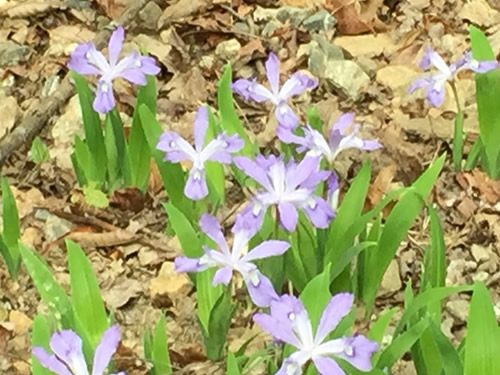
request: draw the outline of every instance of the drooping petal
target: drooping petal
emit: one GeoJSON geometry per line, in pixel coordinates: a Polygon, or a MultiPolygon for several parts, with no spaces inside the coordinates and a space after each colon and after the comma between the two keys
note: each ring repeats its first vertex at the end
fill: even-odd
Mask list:
{"type": "Polygon", "coordinates": [[[200,272],[210,267],[206,264],[200,263],[200,258],[191,258],[179,256],[174,259],[174,264],[176,272],[181,273],[193,273],[200,272]]]}
{"type": "Polygon", "coordinates": [[[333,171],[327,181],[328,188],[327,197],[328,195],[327,202],[334,211],[337,209],[339,196],[339,186],[337,174],[333,171]]]}
{"type": "Polygon", "coordinates": [[[93,108],[96,112],[104,114],[112,110],[115,106],[115,102],[112,85],[111,83],[101,79],[98,82],[97,91],[95,99],[93,103],[93,108]]]}
{"type": "Polygon", "coordinates": [[[270,53],[268,58],[265,64],[266,68],[267,77],[269,81],[271,89],[274,95],[278,96],[279,92],[280,72],[280,62],[278,58],[274,53],[270,53]]]}
{"type": "Polygon", "coordinates": [[[306,141],[304,137],[299,136],[294,133],[292,128],[282,125],[279,124],[276,132],[277,136],[281,142],[288,144],[296,144],[304,146],[306,145],[306,141]]]}
{"type": "Polygon", "coordinates": [[[321,198],[314,196],[312,196],[305,206],[302,207],[304,211],[315,227],[320,228],[327,228],[330,222],[335,216],[333,209],[321,198]]]}
{"type": "Polygon", "coordinates": [[[190,171],[185,187],[184,193],[187,197],[193,200],[200,200],[204,198],[208,195],[208,187],[206,182],[205,169],[198,169],[194,167],[190,171]]]}
{"type": "Polygon", "coordinates": [[[238,80],[233,83],[232,82],[231,88],[234,93],[236,93],[241,96],[246,100],[250,100],[250,94],[248,89],[251,84],[252,86],[252,81],[251,81],[247,79],[238,79],[238,80]]]}
{"type": "Polygon", "coordinates": [[[233,160],[235,165],[247,175],[256,181],[269,191],[272,188],[270,184],[269,179],[267,175],[267,171],[265,170],[254,161],[246,157],[240,156],[242,157],[237,157],[233,160]]]}
{"type": "Polygon", "coordinates": [[[44,367],[48,369],[58,375],[72,375],[64,363],[61,362],[55,355],[51,355],[46,352],[44,348],[40,347],[33,347],[32,353],[40,363],[44,367]]]}
{"type": "Polygon", "coordinates": [[[479,61],[473,58],[472,53],[469,51],[454,64],[452,65],[457,73],[462,70],[469,69],[477,73],[485,73],[498,68],[499,63],[495,60],[489,61],[479,61]]]}
{"type": "Polygon", "coordinates": [[[431,76],[424,76],[417,79],[409,86],[408,90],[408,94],[411,94],[418,89],[420,89],[426,87],[433,84],[434,81],[431,76]]]}
{"type": "Polygon", "coordinates": [[[90,49],[92,45],[91,43],[84,43],[86,44],[81,44],[77,46],[75,50],[71,54],[71,58],[68,64],[68,67],[73,70],[82,75],[95,75],[102,74],[100,70],[96,67],[90,64],[87,57],[87,53],[90,49]]]}
{"type": "Polygon", "coordinates": [[[445,84],[446,80],[441,82],[435,82],[434,84],[427,87],[426,95],[427,99],[430,103],[432,105],[435,107],[439,107],[443,105],[445,98],[445,84]]]}
{"type": "Polygon", "coordinates": [[[216,286],[220,284],[228,285],[232,277],[233,270],[229,267],[224,267],[219,269],[218,269],[215,274],[212,281],[212,285],[216,286]]]}
{"type": "Polygon", "coordinates": [[[269,100],[273,102],[275,98],[273,93],[263,86],[256,82],[256,80],[239,79],[231,85],[233,91],[242,96],[246,100],[252,100],[259,103],[269,100]]]}
{"type": "Polygon", "coordinates": [[[259,307],[269,307],[272,301],[278,298],[278,296],[270,280],[259,272],[260,271],[256,270],[249,276],[251,277],[245,278],[245,281],[249,295],[254,304],[259,307]]]}
{"type": "Polygon", "coordinates": [[[438,53],[428,46],[426,52],[420,64],[420,67],[425,70],[429,68],[431,65],[437,69],[443,74],[450,78],[451,78],[452,73],[450,68],[438,53]]]}
{"type": "Polygon", "coordinates": [[[118,26],[111,35],[108,46],[109,59],[111,66],[115,66],[117,63],[123,46],[123,42],[125,37],[125,32],[123,26],[118,26]]]}
{"type": "Polygon", "coordinates": [[[285,229],[289,232],[295,231],[298,219],[298,213],[296,207],[292,203],[284,202],[278,203],[279,217],[280,222],[285,229]]]}
{"type": "Polygon", "coordinates": [[[246,206],[241,212],[237,214],[234,226],[233,225],[232,232],[235,233],[244,230],[250,232],[258,232],[262,226],[267,207],[256,201],[254,201],[246,206]]]}
{"type": "Polygon", "coordinates": [[[92,375],[102,375],[108,366],[112,356],[116,351],[118,347],[119,343],[121,339],[120,329],[117,325],[113,325],[105,331],[98,346],[97,347],[94,355],[92,375]]]}
{"type": "Polygon", "coordinates": [[[325,338],[332,332],[343,318],[351,311],[354,299],[353,295],[349,293],[340,293],[333,296],[323,312],[316,332],[315,341],[318,344],[322,343],[325,338]]]}
{"type": "Polygon", "coordinates": [[[339,132],[341,135],[345,135],[348,129],[353,126],[354,121],[355,117],[355,112],[348,112],[342,114],[333,125],[330,133],[330,137],[332,137],[332,133],[334,130],[339,132]]]}
{"type": "Polygon", "coordinates": [[[380,142],[373,140],[363,140],[363,143],[361,147],[360,148],[361,150],[370,151],[376,150],[382,147],[382,145],[380,142]]]}
{"type": "Polygon", "coordinates": [[[137,68],[133,69],[129,69],[125,70],[119,74],[119,77],[123,78],[128,81],[136,85],[143,86],[147,84],[147,80],[145,74],[143,73],[141,69],[137,68]]]}
{"type": "MultiPolygon", "coordinates": [[[[475,64],[471,64],[470,69],[477,73],[486,73],[499,67],[499,65],[497,61],[477,61],[477,65],[475,64]]],[[[473,63],[476,62],[474,59],[473,63]]]]}
{"type": "Polygon", "coordinates": [[[276,339],[280,341],[291,345],[297,347],[301,346],[292,330],[291,325],[286,322],[277,319],[271,315],[262,313],[258,313],[253,316],[254,322],[258,324],[261,328],[261,329],[270,334],[276,339]]]}
{"type": "Polygon", "coordinates": [[[160,73],[161,69],[157,64],[156,60],[152,57],[148,56],[140,56],[140,65],[139,69],[145,74],[150,75],[156,75],[160,73]]]}
{"type": "Polygon", "coordinates": [[[342,353],[337,355],[347,361],[360,370],[364,371],[368,371],[372,370],[372,366],[371,359],[373,355],[379,348],[377,343],[368,339],[362,335],[356,335],[352,337],[344,338],[346,349],[342,353]]]}
{"type": "Polygon", "coordinates": [[[345,373],[339,365],[333,359],[328,357],[319,356],[313,358],[313,361],[318,371],[321,375],[345,375],[345,373]]]}
{"type": "Polygon", "coordinates": [[[275,375],[302,375],[302,366],[289,358],[287,358],[283,361],[282,365],[278,371],[275,375]]]}
{"type": "Polygon", "coordinates": [[[221,250],[225,252],[229,253],[229,251],[226,240],[222,231],[222,229],[216,217],[209,214],[203,214],[200,219],[200,227],[203,232],[218,245],[221,250]]]}
{"type": "MultiPolygon", "coordinates": [[[[287,187],[290,189],[295,189],[305,181],[308,180],[312,173],[319,170],[319,165],[320,161],[319,157],[306,156],[295,168],[288,168],[286,177],[287,181],[287,187]]],[[[317,181],[315,185],[316,185],[322,181],[317,181]]]]}
{"type": "Polygon", "coordinates": [[[280,91],[279,96],[280,100],[285,101],[294,96],[300,95],[307,90],[311,90],[317,87],[318,83],[318,80],[310,77],[306,74],[300,72],[296,72],[286,81],[280,91]]]}
{"type": "Polygon", "coordinates": [[[194,123],[194,136],[195,148],[198,153],[202,151],[206,136],[206,132],[209,124],[209,115],[208,110],[205,106],[201,106],[197,111],[194,123]]]}
{"type": "Polygon", "coordinates": [[[277,106],[275,110],[275,115],[279,126],[282,126],[287,128],[294,129],[298,126],[300,120],[292,109],[286,102],[282,101],[277,106]]]}
{"type": "Polygon", "coordinates": [[[71,330],[63,330],[53,334],[50,341],[50,345],[51,349],[56,356],[73,370],[77,374],[88,375],[88,371],[82,349],[82,340],[76,333],[71,330]]]}
{"type": "Polygon", "coordinates": [[[290,245],[288,242],[279,240],[268,240],[261,243],[255,247],[250,251],[241,259],[243,262],[247,262],[258,259],[263,259],[269,257],[282,255],[284,253],[289,249],[290,245]]]}
{"type": "Polygon", "coordinates": [[[166,153],[165,160],[172,162],[179,162],[184,160],[188,160],[195,161],[197,158],[197,154],[191,145],[185,140],[176,133],[171,131],[167,131],[161,135],[156,148],[166,153]]]}

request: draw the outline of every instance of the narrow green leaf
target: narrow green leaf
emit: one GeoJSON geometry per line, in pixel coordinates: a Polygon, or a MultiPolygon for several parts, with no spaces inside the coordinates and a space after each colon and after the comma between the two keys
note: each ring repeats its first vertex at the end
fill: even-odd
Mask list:
{"type": "Polygon", "coordinates": [[[459,355],[457,351],[453,346],[448,339],[442,332],[438,325],[431,319],[429,319],[429,329],[433,336],[437,346],[440,356],[444,375],[464,375],[464,370],[459,355]]]}
{"type": "Polygon", "coordinates": [[[416,324],[412,326],[402,334],[392,340],[391,344],[383,351],[377,363],[377,368],[383,368],[387,367],[389,368],[410,349],[428,327],[428,319],[423,319],[416,324]]]}
{"type": "Polygon", "coordinates": [[[221,118],[221,127],[230,134],[237,134],[244,140],[245,145],[242,151],[242,154],[252,158],[255,154],[257,150],[257,146],[253,145],[248,136],[243,125],[240,120],[234,106],[233,97],[231,86],[232,82],[232,74],[231,65],[227,64],[220,80],[217,95],[217,100],[221,118]]]}
{"type": "Polygon", "coordinates": [[[227,363],[227,367],[226,374],[229,375],[243,375],[239,367],[238,362],[233,352],[229,352],[228,354],[227,363]]]}
{"type": "Polygon", "coordinates": [[[102,131],[99,116],[93,109],[94,94],[88,85],[84,77],[73,71],[72,75],[79,98],[82,113],[85,135],[85,139],[89,150],[95,162],[94,165],[97,175],[96,176],[98,182],[104,183],[106,176],[106,172],[105,168],[99,167],[106,164],[106,153],[104,141],[104,137],[102,131]]]}
{"type": "Polygon", "coordinates": [[[6,262],[10,276],[15,279],[19,270],[21,260],[21,256],[19,250],[20,231],[19,222],[19,218],[16,201],[7,180],[3,176],[1,180],[2,186],[2,213],[3,223],[2,244],[0,244],[0,250],[6,262]]]}
{"type": "Polygon", "coordinates": [[[31,147],[30,151],[31,157],[34,163],[39,164],[45,162],[50,161],[50,154],[48,148],[42,140],[41,140],[39,136],[36,136],[33,141],[31,147]]]}
{"type": "Polygon", "coordinates": [[[383,276],[395,254],[401,242],[404,238],[409,230],[415,219],[421,210],[425,200],[429,194],[442,168],[445,161],[446,154],[443,154],[440,158],[433,163],[415,182],[412,187],[399,201],[394,207],[386,220],[380,239],[378,247],[369,252],[366,258],[366,277],[362,292],[363,299],[366,303],[369,311],[373,305],[375,297],[383,276]]]}
{"type": "Polygon", "coordinates": [[[461,110],[457,115],[454,122],[454,132],[453,141],[452,156],[454,167],[455,172],[461,172],[461,167],[463,155],[464,131],[464,114],[461,110]]]}
{"type": "Polygon", "coordinates": [[[492,301],[488,290],[483,283],[478,282],[474,286],[474,291],[471,301],[469,315],[467,323],[467,335],[465,345],[465,358],[464,365],[465,371],[464,375],[496,375],[500,374],[500,338],[498,326],[492,301]]]}
{"type": "Polygon", "coordinates": [[[155,375],[168,375],[172,374],[172,369],[168,347],[167,341],[166,326],[165,316],[163,313],[155,328],[152,343],[152,359],[154,370],[155,375]]]}
{"type": "Polygon", "coordinates": [[[113,136],[115,143],[117,159],[119,170],[119,176],[122,177],[124,186],[132,186],[131,156],[128,147],[125,136],[124,126],[120,116],[116,108],[107,114],[107,118],[111,121],[113,132],[113,136]]]}
{"type": "MultiPolygon", "coordinates": [[[[500,150],[500,112],[497,99],[500,95],[500,71],[496,69],[485,74],[475,74],[476,86],[476,100],[477,104],[481,143],[483,144],[485,152],[483,162],[490,177],[497,179],[499,170],[498,165],[500,150]]],[[[469,30],[471,42],[471,47],[474,59],[479,60],[495,60],[496,56],[491,47],[487,38],[482,31],[474,26],[470,26],[469,30]]]]}
{"type": "Polygon", "coordinates": [[[481,157],[481,153],[484,151],[483,148],[480,137],[476,139],[476,140],[472,146],[467,157],[466,162],[464,168],[464,170],[470,170],[474,169],[479,162],[479,161],[481,157]]]}
{"type": "Polygon", "coordinates": [[[147,188],[149,179],[151,153],[144,130],[144,127],[148,124],[142,124],[139,111],[139,107],[143,104],[147,106],[151,113],[156,113],[156,99],[157,95],[156,84],[156,78],[153,76],[147,76],[147,84],[140,87],[132,121],[132,125],[129,136],[129,146],[132,174],[132,183],[145,193],[147,188]]]}
{"type": "MultiPolygon", "coordinates": [[[[32,338],[31,343],[32,347],[43,347],[47,352],[51,352],[50,351],[49,343],[51,336],[48,324],[46,319],[42,314],[37,314],[34,320],[33,319],[32,338]]],[[[38,359],[34,356],[32,356],[32,375],[53,375],[53,372],[47,369],[39,363],[38,359]]]]}
{"type": "Polygon", "coordinates": [[[108,327],[108,319],[96,277],[95,277],[92,266],[82,249],[74,242],[67,240],[66,245],[68,253],[68,266],[70,274],[72,299],[72,304],[74,309],[75,315],[82,324],[83,328],[88,334],[92,348],[95,349],[100,341],[102,335],[108,327]]]}
{"type": "Polygon", "coordinates": [[[224,355],[224,351],[227,341],[227,336],[231,322],[236,306],[231,306],[231,295],[227,292],[221,294],[221,295],[215,304],[210,314],[208,330],[208,335],[204,334],[204,340],[207,357],[212,360],[221,360],[224,355]]]}
{"type": "Polygon", "coordinates": [[[113,128],[113,124],[110,116],[106,116],[105,125],[105,146],[107,157],[107,174],[108,184],[107,189],[109,193],[111,193],[122,186],[121,170],[122,168],[118,156],[118,152],[113,128]]]}
{"type": "Polygon", "coordinates": [[[396,306],[391,309],[384,311],[374,324],[372,325],[368,334],[368,338],[377,341],[380,345],[382,342],[382,340],[390,324],[395,313],[399,310],[396,306]]]}
{"type": "Polygon", "coordinates": [[[208,336],[211,313],[215,305],[223,293],[223,288],[221,285],[215,286],[212,285],[212,281],[216,270],[212,268],[196,274],[196,286],[198,306],[198,318],[203,329],[208,336]]]}
{"type": "Polygon", "coordinates": [[[330,265],[328,265],[322,274],[318,275],[309,282],[301,293],[300,297],[308,313],[313,329],[316,329],[322,314],[326,306],[332,297],[330,291],[330,282],[331,278],[330,273],[330,265]]]}
{"type": "Polygon", "coordinates": [[[20,250],[23,261],[42,299],[47,305],[54,316],[60,318],[63,326],[68,328],[74,326],[73,310],[71,302],[64,290],[54,278],[45,261],[36,253],[20,243],[20,250]]]}
{"type": "Polygon", "coordinates": [[[81,171],[81,178],[85,185],[86,184],[92,181],[99,182],[103,182],[98,180],[95,164],[92,156],[86,143],[82,140],[75,134],[74,157],[75,170],[81,171]]]}
{"type": "Polygon", "coordinates": [[[169,222],[173,228],[185,255],[189,257],[199,257],[203,255],[202,243],[196,231],[183,213],[172,203],[166,203],[164,206],[168,216],[169,222]]]}

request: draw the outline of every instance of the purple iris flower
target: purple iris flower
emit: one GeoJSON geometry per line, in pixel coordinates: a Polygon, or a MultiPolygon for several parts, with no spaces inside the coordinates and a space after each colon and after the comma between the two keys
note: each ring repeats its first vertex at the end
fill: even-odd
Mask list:
{"type": "Polygon", "coordinates": [[[341,293],[332,297],[330,301],[324,310],[315,334],[313,334],[313,329],[308,314],[300,300],[294,296],[284,295],[278,300],[271,301],[270,314],[259,313],[254,315],[254,321],[265,331],[269,333],[276,339],[299,349],[285,359],[280,369],[275,375],[301,375],[303,366],[308,362],[312,361],[321,375],[345,375],[345,373],[334,358],[342,358],[361,371],[368,371],[372,370],[371,357],[378,349],[378,344],[361,335],[349,336],[326,340],[327,337],[350,311],[353,303],[353,295],[348,293],[341,293]]]}
{"type": "Polygon", "coordinates": [[[260,228],[266,211],[272,205],[278,206],[280,224],[288,231],[295,230],[298,219],[298,209],[303,210],[315,226],[319,228],[326,228],[334,216],[334,212],[327,202],[320,197],[315,195],[314,191],[317,185],[328,178],[330,172],[319,170],[319,158],[313,157],[307,157],[297,164],[292,160],[285,164],[282,158],[277,158],[272,155],[267,158],[259,155],[255,161],[245,157],[237,157],[234,161],[236,166],[262,186],[263,190],[257,191],[252,203],[245,208],[238,216],[234,225],[238,228],[244,224],[260,228]]]}
{"type": "Polygon", "coordinates": [[[323,157],[331,164],[341,151],[351,148],[356,148],[362,150],[375,150],[383,146],[379,142],[371,140],[364,140],[358,137],[359,125],[354,123],[355,114],[350,112],[342,115],[332,127],[328,139],[325,138],[322,133],[308,125],[304,129],[304,137],[295,135],[291,129],[282,128],[278,128],[278,135],[281,141],[285,143],[294,143],[299,145],[297,152],[302,152],[307,151],[307,156],[319,157],[323,157]]]}
{"type": "MultiPolygon", "coordinates": [[[[33,355],[37,358],[41,365],[58,375],[89,375],[89,373],[82,349],[82,340],[73,330],[63,330],[53,334],[50,341],[50,347],[53,354],[47,353],[43,347],[34,347],[32,351],[33,355]]],[[[98,346],[95,351],[91,375],[103,375],[110,362],[111,358],[116,351],[121,339],[119,327],[115,325],[105,331],[98,346]]],[[[121,372],[115,375],[125,375],[125,372],[121,372]]]]}
{"type": "Polygon", "coordinates": [[[337,175],[333,170],[327,180],[327,201],[334,211],[336,211],[338,205],[339,197],[339,188],[338,177],[337,175]]]}
{"type": "Polygon", "coordinates": [[[101,113],[106,113],[112,110],[115,106],[115,102],[112,85],[112,81],[117,78],[123,78],[134,84],[143,85],[147,84],[146,75],[156,75],[160,72],[160,68],[156,64],[154,58],[140,55],[136,50],[122,59],[118,60],[121,52],[125,35],[123,27],[119,26],[112,34],[110,38],[108,48],[109,52],[109,62],[92,42],[79,45],[73,52],[68,67],[82,75],[96,75],[100,76],[97,85],[97,93],[93,105],[95,111],[101,113]]]}
{"type": "Polygon", "coordinates": [[[266,101],[271,101],[275,106],[275,114],[278,124],[286,127],[295,128],[299,123],[299,118],[287,103],[291,97],[300,95],[307,90],[311,90],[317,87],[318,80],[310,77],[304,73],[296,72],[288,79],[280,89],[280,61],[274,53],[270,53],[269,57],[265,64],[270,90],[254,80],[240,79],[233,83],[232,87],[233,91],[244,97],[247,100],[252,100],[259,103],[266,101]]]}
{"type": "Polygon", "coordinates": [[[238,135],[228,136],[224,133],[220,134],[204,146],[209,121],[208,116],[208,111],[206,107],[200,107],[196,115],[194,126],[194,147],[175,132],[169,131],[162,134],[156,147],[160,150],[166,152],[164,160],[176,163],[181,161],[188,160],[193,163],[184,191],[185,195],[192,200],[198,200],[202,199],[208,195],[208,189],[206,181],[205,164],[208,161],[215,161],[220,163],[229,164],[232,162],[231,154],[237,152],[243,148],[244,142],[238,135]]]}
{"type": "Polygon", "coordinates": [[[241,227],[237,232],[233,230],[234,236],[232,248],[229,248],[220,226],[216,218],[208,214],[203,214],[200,220],[200,226],[203,232],[217,244],[220,251],[213,250],[205,246],[204,250],[205,254],[200,258],[176,257],[175,262],[176,272],[200,272],[212,267],[219,267],[213,278],[213,285],[223,284],[228,285],[232,278],[234,271],[240,273],[245,283],[252,301],[259,307],[268,307],[272,300],[278,297],[269,279],[263,275],[252,261],[269,257],[282,255],[290,246],[288,242],[276,240],[265,241],[248,252],[248,241],[256,234],[256,230],[250,226],[241,227]]]}
{"type": "Polygon", "coordinates": [[[463,70],[471,70],[477,73],[486,73],[498,67],[498,61],[479,61],[474,59],[471,52],[468,52],[455,63],[448,66],[441,56],[428,46],[426,52],[419,65],[422,69],[427,70],[432,67],[436,68],[438,72],[419,78],[409,87],[408,91],[411,95],[416,89],[425,88],[427,100],[435,107],[439,107],[443,104],[445,97],[445,87],[446,81],[452,82],[457,74],[463,70]]]}

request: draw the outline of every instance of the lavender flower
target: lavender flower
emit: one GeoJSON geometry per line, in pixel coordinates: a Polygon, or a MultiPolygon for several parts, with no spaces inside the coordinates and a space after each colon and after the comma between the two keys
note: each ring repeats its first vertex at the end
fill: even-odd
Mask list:
{"type": "Polygon", "coordinates": [[[315,195],[314,191],[317,185],[328,178],[330,172],[319,170],[319,158],[313,157],[306,157],[298,165],[293,160],[285,164],[282,159],[271,155],[267,158],[259,155],[255,162],[246,157],[237,157],[234,161],[237,167],[260,184],[264,189],[257,192],[251,204],[246,207],[236,220],[235,227],[239,227],[244,224],[260,228],[265,213],[270,206],[274,205],[278,206],[280,224],[288,231],[295,230],[298,219],[297,209],[303,210],[315,226],[321,228],[326,228],[334,215],[332,208],[321,198],[315,195]]]}
{"type": "Polygon", "coordinates": [[[174,132],[170,131],[163,133],[156,147],[160,150],[166,152],[164,160],[176,163],[187,159],[193,163],[184,191],[185,195],[192,200],[198,200],[202,199],[208,195],[208,189],[206,181],[205,164],[208,161],[216,161],[220,163],[229,164],[232,162],[231,154],[237,152],[243,148],[244,142],[238,135],[228,136],[224,133],[220,134],[212,140],[204,147],[204,143],[208,124],[208,110],[204,107],[200,107],[196,115],[194,126],[194,148],[184,139],[174,132]]]}
{"type": "Polygon", "coordinates": [[[156,65],[155,60],[151,57],[141,56],[136,50],[118,62],[118,59],[122,49],[124,38],[124,29],[120,25],[112,34],[110,38],[108,47],[109,53],[109,63],[102,53],[98,51],[95,45],[91,42],[79,45],[73,52],[68,67],[82,75],[100,75],[97,85],[97,93],[93,105],[95,111],[101,113],[106,113],[112,110],[115,106],[115,100],[113,95],[112,82],[115,79],[121,77],[134,84],[141,85],[147,84],[146,75],[155,75],[160,72],[160,68],[156,65]]]}
{"type": "Polygon", "coordinates": [[[357,335],[337,338],[325,341],[327,337],[352,308],[353,300],[352,294],[346,293],[341,293],[332,297],[330,301],[324,310],[315,334],[313,336],[313,329],[308,314],[300,300],[293,296],[284,295],[278,300],[271,301],[270,314],[259,313],[254,315],[254,321],[265,331],[269,333],[276,339],[299,349],[285,359],[280,369],[275,375],[301,375],[303,366],[308,362],[312,361],[321,375],[346,375],[334,358],[342,358],[360,370],[369,372],[372,368],[371,361],[372,354],[378,350],[378,345],[362,335],[357,335]]]}
{"type": "MultiPolygon", "coordinates": [[[[58,375],[89,375],[89,373],[82,349],[82,340],[73,330],[63,330],[52,335],[50,342],[50,348],[54,354],[47,353],[43,347],[34,347],[32,351],[33,355],[37,358],[41,365],[58,375]]],[[[115,325],[105,331],[95,352],[93,362],[92,375],[103,375],[113,355],[116,351],[121,338],[119,327],[115,325]]],[[[125,375],[124,371],[115,375],[125,375]]]]}
{"type": "Polygon", "coordinates": [[[252,100],[259,103],[266,101],[271,101],[275,106],[275,114],[278,124],[286,127],[295,128],[299,123],[299,118],[287,103],[291,97],[300,95],[307,90],[311,90],[317,87],[318,81],[303,73],[297,72],[292,75],[284,84],[280,89],[279,85],[280,81],[280,62],[275,54],[271,53],[266,63],[266,71],[271,90],[256,82],[255,80],[240,79],[233,83],[232,87],[233,91],[244,97],[247,100],[252,100]]]}
{"type": "Polygon", "coordinates": [[[230,250],[222,232],[221,228],[216,218],[208,214],[204,214],[200,220],[200,227],[218,246],[220,251],[213,250],[205,246],[204,250],[205,254],[200,258],[176,257],[175,262],[176,272],[200,272],[212,267],[219,267],[213,278],[213,285],[223,284],[228,285],[235,271],[241,274],[246,285],[252,301],[259,307],[267,307],[273,299],[278,297],[269,279],[263,275],[252,261],[282,254],[287,251],[290,245],[286,241],[273,240],[265,241],[248,252],[248,242],[256,233],[255,229],[249,226],[239,228],[234,234],[232,249],[230,250]]]}
{"type": "Polygon", "coordinates": [[[341,151],[351,148],[356,148],[362,150],[375,150],[383,146],[378,142],[371,140],[364,140],[358,137],[359,128],[359,124],[353,124],[355,115],[352,111],[342,115],[332,127],[329,136],[328,140],[317,130],[308,125],[304,129],[304,137],[295,135],[291,129],[282,128],[278,128],[278,137],[285,143],[294,143],[301,146],[296,151],[301,152],[307,151],[307,156],[319,156],[323,157],[331,164],[341,151]],[[348,129],[352,129],[349,133],[348,129]]]}
{"type": "Polygon", "coordinates": [[[336,210],[338,205],[339,197],[339,188],[338,177],[336,173],[332,171],[327,181],[327,201],[330,206],[335,212],[336,210]]]}
{"type": "Polygon", "coordinates": [[[486,73],[498,67],[498,61],[480,61],[473,59],[471,52],[468,52],[455,63],[448,66],[439,54],[431,48],[427,46],[427,50],[419,65],[422,69],[427,70],[433,67],[439,71],[430,75],[419,78],[410,86],[408,91],[411,95],[416,89],[425,88],[427,100],[435,107],[439,107],[443,104],[445,97],[445,87],[446,81],[452,82],[457,74],[463,70],[471,70],[477,73],[486,73]]]}

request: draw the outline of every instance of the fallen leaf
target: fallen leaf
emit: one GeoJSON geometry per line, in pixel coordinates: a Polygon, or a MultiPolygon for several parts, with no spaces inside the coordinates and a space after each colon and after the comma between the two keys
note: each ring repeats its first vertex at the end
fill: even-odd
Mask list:
{"type": "Polygon", "coordinates": [[[102,293],[104,301],[110,310],[115,310],[125,305],[132,299],[137,297],[142,291],[142,287],[140,282],[134,279],[122,277],[114,281],[116,282],[109,288],[104,289],[102,293]]]}
{"type": "Polygon", "coordinates": [[[165,26],[178,19],[196,14],[204,12],[207,8],[211,6],[212,2],[211,0],[181,0],[176,3],[171,5],[166,8],[161,16],[158,21],[158,28],[161,29],[165,26]]]}
{"type": "Polygon", "coordinates": [[[164,262],[160,270],[158,277],[152,280],[150,286],[150,294],[153,301],[157,306],[162,307],[170,306],[180,297],[184,297],[188,294],[192,287],[191,281],[185,274],[177,273],[174,268],[174,264],[171,262],[164,262]]]}
{"type": "Polygon", "coordinates": [[[385,30],[386,26],[377,18],[377,10],[383,6],[383,0],[369,0],[361,3],[359,0],[325,0],[324,6],[337,20],[336,28],[343,34],[348,35],[358,35],[370,31],[374,33],[376,30],[385,30]]]}
{"type": "Polygon", "coordinates": [[[367,196],[367,200],[365,206],[365,211],[370,210],[377,205],[388,191],[394,177],[397,169],[397,164],[393,163],[383,168],[382,168],[373,182],[370,186],[368,190],[367,196]]]}
{"type": "Polygon", "coordinates": [[[24,18],[37,15],[58,9],[62,8],[63,4],[59,1],[55,0],[40,0],[38,1],[26,1],[18,4],[14,4],[11,7],[5,8],[6,13],[9,18],[24,18]]]}
{"type": "Polygon", "coordinates": [[[134,187],[130,187],[123,189],[115,190],[110,200],[110,206],[119,208],[122,211],[131,211],[137,213],[143,210],[147,201],[150,197],[144,195],[138,188],[134,187]]]}
{"type": "Polygon", "coordinates": [[[14,324],[14,331],[17,335],[21,335],[25,333],[30,329],[32,325],[32,321],[27,315],[22,312],[14,310],[12,310],[9,314],[9,321],[14,324]]]}
{"type": "Polygon", "coordinates": [[[457,175],[457,181],[465,191],[469,188],[479,192],[480,198],[488,203],[493,205],[497,204],[500,200],[500,181],[496,181],[491,179],[487,174],[477,169],[470,172],[462,172],[457,175]]]}
{"type": "Polygon", "coordinates": [[[98,233],[75,231],[70,232],[65,238],[70,239],[77,243],[86,250],[98,248],[103,247],[112,247],[127,244],[135,241],[139,238],[137,236],[127,231],[121,230],[115,230],[117,231],[98,233]]]}

